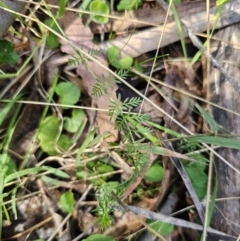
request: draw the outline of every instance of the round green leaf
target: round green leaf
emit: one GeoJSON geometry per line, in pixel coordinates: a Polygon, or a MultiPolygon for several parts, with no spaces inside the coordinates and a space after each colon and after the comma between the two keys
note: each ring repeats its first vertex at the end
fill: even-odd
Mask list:
{"type": "Polygon", "coordinates": [[[110,165],[99,162],[95,167],[95,169],[97,172],[98,173],[104,174],[105,173],[113,172],[114,170],[114,168],[110,165]]]}
{"type": "MultiPolygon", "coordinates": [[[[39,127],[38,138],[40,141],[40,145],[44,152],[48,153],[50,155],[54,155],[57,153],[55,148],[55,144],[56,138],[58,134],[59,130],[59,125],[60,123],[57,117],[55,116],[49,116],[51,117],[47,117],[39,127]]],[[[58,141],[57,145],[58,145],[60,149],[67,150],[70,145],[70,141],[67,136],[63,135],[61,135],[58,141]]]]}
{"type": "Polygon", "coordinates": [[[116,47],[114,46],[107,49],[107,57],[110,63],[113,61],[115,60],[113,59],[117,59],[119,58],[120,50],[116,47]]]}
{"type": "Polygon", "coordinates": [[[146,181],[155,182],[160,182],[162,179],[164,174],[164,170],[163,167],[156,163],[157,164],[153,164],[146,173],[144,178],[146,181]]]}
{"type": "Polygon", "coordinates": [[[117,6],[117,10],[119,11],[126,10],[131,10],[136,9],[142,4],[142,0],[120,0],[120,1],[117,6]]]}
{"type": "Polygon", "coordinates": [[[16,64],[18,60],[18,56],[16,52],[14,50],[13,44],[6,40],[0,40],[0,50],[1,48],[0,55],[0,64],[3,63],[9,64],[12,65],[16,64]]]}
{"type": "Polygon", "coordinates": [[[110,11],[109,12],[109,8],[107,4],[100,0],[94,0],[90,5],[90,12],[93,13],[95,13],[91,15],[92,20],[97,23],[104,24],[108,22],[108,17],[100,16],[95,14],[97,14],[103,14],[108,15],[110,11]]]}
{"type": "Polygon", "coordinates": [[[59,123],[59,121],[57,117],[55,116],[49,116],[51,117],[47,117],[40,126],[38,134],[38,137],[41,143],[42,142],[54,141],[58,133],[59,123]]]}
{"type": "Polygon", "coordinates": [[[127,69],[131,67],[133,63],[133,59],[131,57],[127,56],[128,57],[122,58],[123,59],[119,60],[119,63],[120,67],[118,68],[123,69],[127,69]]]}
{"type": "Polygon", "coordinates": [[[80,171],[76,172],[76,175],[78,179],[86,179],[88,177],[88,173],[85,171],[80,171]]]}
{"type": "Polygon", "coordinates": [[[82,240],[85,241],[115,241],[114,238],[101,234],[96,234],[92,235],[86,239],[82,240]]]}
{"type": "MultiPolygon", "coordinates": [[[[46,40],[46,46],[51,49],[54,49],[58,47],[59,45],[58,37],[53,33],[53,32],[49,31],[48,36],[46,40]]],[[[45,20],[44,23],[53,30],[60,34],[61,33],[58,27],[54,21],[52,20],[54,19],[49,18],[45,20]]]]}
{"type": "Polygon", "coordinates": [[[208,178],[206,174],[203,170],[196,167],[185,167],[187,173],[189,177],[195,191],[197,195],[200,200],[203,200],[206,194],[207,186],[207,182],[208,178]]]}
{"type": "Polygon", "coordinates": [[[78,87],[72,83],[70,82],[61,82],[56,86],[55,91],[60,98],[60,103],[63,104],[69,105],[73,105],[77,103],[80,97],[80,91],[78,87]]]}
{"type": "Polygon", "coordinates": [[[59,130],[58,131],[59,126],[59,122],[58,118],[54,116],[50,116],[45,119],[39,128],[38,137],[38,138],[40,141],[40,145],[43,150],[44,151],[49,154],[52,155],[53,155],[57,152],[56,151],[54,147],[54,143],[59,130]]]}
{"type": "Polygon", "coordinates": [[[107,57],[111,65],[118,69],[126,69],[132,66],[133,62],[133,60],[132,58],[128,56],[121,59],[119,59],[120,50],[116,47],[109,47],[107,51],[107,57]]]}
{"type": "Polygon", "coordinates": [[[164,223],[160,221],[152,220],[148,220],[147,223],[148,224],[157,232],[161,235],[164,236],[166,236],[172,233],[174,229],[174,225],[168,223],[164,223]]]}
{"type": "Polygon", "coordinates": [[[79,109],[74,109],[72,112],[72,116],[70,119],[69,117],[65,118],[64,122],[64,126],[65,130],[66,130],[71,133],[75,133],[80,127],[82,124],[82,123],[86,117],[86,116],[83,110],[79,109]]]}
{"type": "Polygon", "coordinates": [[[60,200],[60,204],[63,211],[69,213],[73,212],[74,208],[75,201],[73,193],[70,191],[69,191],[65,193],[61,196],[60,200]]]}
{"type": "Polygon", "coordinates": [[[70,142],[69,138],[65,135],[62,134],[59,139],[57,143],[58,147],[62,150],[66,150],[64,151],[68,150],[69,146],[70,148],[70,142]]]}

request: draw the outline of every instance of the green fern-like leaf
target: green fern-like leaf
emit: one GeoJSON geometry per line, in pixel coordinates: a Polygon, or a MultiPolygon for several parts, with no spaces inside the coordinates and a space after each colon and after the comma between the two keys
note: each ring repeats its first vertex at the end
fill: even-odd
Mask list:
{"type": "Polygon", "coordinates": [[[79,64],[84,65],[86,65],[86,58],[83,57],[81,53],[77,50],[75,48],[75,51],[77,55],[75,56],[72,57],[74,58],[69,59],[68,62],[69,65],[81,65],[79,64]]]}
{"type": "Polygon", "coordinates": [[[97,83],[93,86],[92,93],[93,96],[96,97],[101,97],[103,95],[108,93],[108,86],[106,86],[106,83],[101,81],[102,80],[96,79],[97,83]]]}
{"type": "Polygon", "coordinates": [[[126,120],[122,117],[124,116],[120,115],[115,119],[115,126],[118,131],[122,131],[122,127],[123,129],[126,125],[126,120]]]}
{"type": "MultiPolygon", "coordinates": [[[[100,97],[104,95],[105,93],[106,95],[110,92],[107,91],[113,87],[113,83],[122,83],[110,73],[109,72],[109,76],[105,77],[107,76],[102,75],[101,79],[96,79],[97,83],[93,86],[92,95],[95,97],[100,97]]],[[[119,69],[121,70],[116,71],[117,75],[124,79],[126,79],[128,75],[129,71],[124,69],[119,69]]],[[[82,63],[82,59],[81,58],[77,58],[75,57],[74,59],[70,59],[69,62],[69,63],[74,64],[82,63]]],[[[99,53],[99,51],[97,50],[96,50],[89,51],[89,54],[92,55],[98,55],[99,53]]],[[[111,117],[113,113],[111,112],[110,118],[111,117]]],[[[114,116],[116,117],[116,113],[114,116]]]]}
{"type": "Polygon", "coordinates": [[[132,119],[139,123],[144,122],[150,120],[150,116],[147,114],[135,113],[137,114],[133,114],[131,117],[132,119]]]}
{"type": "Polygon", "coordinates": [[[123,104],[123,110],[126,111],[128,110],[129,111],[138,106],[141,104],[142,100],[140,97],[133,97],[131,98],[126,98],[123,103],[122,106],[123,104]]]}
{"type": "MultiPolygon", "coordinates": [[[[86,60],[89,60],[87,61],[92,62],[92,60],[91,59],[86,57],[82,55],[80,51],[76,49],[74,49],[76,54],[78,54],[72,58],[68,60],[68,64],[71,65],[86,65],[86,60]]],[[[100,54],[100,50],[93,50],[93,49],[88,51],[88,54],[95,58],[100,54]]]]}
{"type": "Polygon", "coordinates": [[[86,63],[85,62],[85,60],[84,62],[82,58],[74,57],[73,58],[68,60],[68,64],[71,65],[78,65],[86,63]]]}
{"type": "Polygon", "coordinates": [[[99,206],[95,211],[99,212],[98,213],[98,221],[101,225],[101,228],[104,229],[110,226],[113,220],[112,216],[110,214],[113,210],[114,204],[116,204],[115,198],[114,200],[112,196],[112,190],[117,196],[121,196],[124,190],[122,186],[117,182],[107,182],[109,183],[104,183],[98,190],[96,194],[97,199],[99,204],[99,206]]]}
{"type": "MultiPolygon", "coordinates": [[[[126,80],[129,75],[129,70],[127,69],[120,69],[115,72],[119,77],[120,77],[125,80],[126,80]]],[[[115,79],[116,83],[121,83],[121,80],[120,82],[117,78],[115,79]]]]}
{"type": "Polygon", "coordinates": [[[122,103],[120,99],[120,97],[119,95],[117,101],[115,101],[112,99],[110,99],[109,114],[110,120],[117,118],[118,115],[122,113],[122,103]]]}
{"type": "Polygon", "coordinates": [[[148,127],[142,125],[140,124],[145,122],[144,121],[149,119],[149,116],[144,114],[140,114],[122,113],[120,112],[115,119],[115,125],[116,129],[123,133],[123,137],[124,141],[128,140],[129,141],[135,141],[136,137],[142,139],[140,138],[145,138],[146,136],[151,134],[151,129],[148,127]],[[136,125],[141,125],[141,128],[139,129],[140,128],[136,125]],[[129,121],[130,119],[131,117],[131,121],[129,121]],[[143,134],[144,131],[144,136],[143,134]]]}
{"type": "MultiPolygon", "coordinates": [[[[100,49],[98,50],[90,49],[88,52],[88,54],[96,59],[96,57],[100,55],[101,51],[100,49]]],[[[91,61],[89,58],[87,59],[90,61],[91,61]]]]}
{"type": "Polygon", "coordinates": [[[115,82],[115,79],[110,73],[107,79],[102,73],[102,75],[101,79],[98,79],[96,78],[97,83],[93,86],[92,95],[95,97],[99,97],[105,95],[103,94],[108,95],[109,91],[109,89],[113,88],[113,86],[112,82],[115,82]]]}

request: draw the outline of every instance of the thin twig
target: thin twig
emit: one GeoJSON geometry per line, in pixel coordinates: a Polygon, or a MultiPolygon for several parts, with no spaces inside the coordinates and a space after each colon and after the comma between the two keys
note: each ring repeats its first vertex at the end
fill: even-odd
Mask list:
{"type": "Polygon", "coordinates": [[[118,198],[116,194],[113,191],[111,192],[114,198],[122,207],[126,212],[131,212],[131,214],[133,214],[138,221],[145,227],[152,232],[158,237],[162,240],[164,241],[168,241],[163,237],[150,226],[140,218],[132,212],[130,210],[127,205],[118,198]]]}
{"type": "MultiPolygon", "coordinates": [[[[170,158],[172,162],[178,171],[183,180],[184,183],[195,205],[202,223],[204,223],[205,218],[204,217],[204,211],[202,206],[199,200],[195,191],[189,178],[183,165],[180,160],[176,157],[172,156],[170,156],[170,158]]],[[[170,142],[166,141],[165,138],[164,138],[162,143],[164,147],[170,150],[174,150],[170,142]]]]}
{"type": "Polygon", "coordinates": [[[223,74],[227,81],[229,81],[232,86],[237,92],[240,96],[240,86],[237,80],[229,75],[227,72],[217,60],[210,54],[208,54],[205,48],[201,42],[198,38],[198,37],[194,35],[190,29],[188,28],[182,23],[185,28],[185,31],[187,31],[188,35],[192,42],[194,46],[198,48],[209,60],[210,58],[211,63],[223,74]]]}
{"type": "MultiPolygon", "coordinates": [[[[172,217],[159,213],[158,213],[134,206],[124,205],[125,208],[122,207],[122,202],[121,205],[115,206],[116,209],[123,210],[127,210],[130,212],[136,214],[134,215],[139,215],[148,219],[151,219],[161,221],[165,223],[169,223],[177,226],[182,227],[198,230],[202,231],[204,226],[180,219],[172,217]]],[[[236,237],[228,235],[224,233],[217,230],[211,228],[207,228],[207,232],[211,233],[211,234],[218,237],[222,240],[231,241],[235,241],[236,237]]]]}

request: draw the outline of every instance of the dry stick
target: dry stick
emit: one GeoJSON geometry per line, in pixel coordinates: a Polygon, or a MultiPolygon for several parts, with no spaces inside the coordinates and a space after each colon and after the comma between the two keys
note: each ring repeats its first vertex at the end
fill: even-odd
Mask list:
{"type": "MultiPolygon", "coordinates": [[[[195,191],[189,178],[183,165],[180,160],[176,157],[172,156],[170,156],[170,158],[172,162],[178,171],[181,176],[188,191],[195,205],[202,223],[204,223],[204,211],[200,202],[195,191]]],[[[161,138],[163,146],[167,149],[174,151],[174,150],[170,142],[166,141],[166,139],[165,138],[161,138]]]]}
{"type": "MultiPolygon", "coordinates": [[[[167,8],[165,2],[162,0],[156,0],[161,4],[162,8],[156,9],[139,9],[122,13],[116,13],[110,17],[108,22],[104,26],[104,30],[107,32],[120,32],[125,31],[128,29],[135,29],[145,27],[152,27],[157,26],[163,24],[166,20],[166,13],[167,8]]],[[[202,12],[206,9],[206,1],[189,1],[184,3],[178,4],[175,5],[178,15],[178,17],[181,18],[185,17],[187,15],[193,15],[202,12]]],[[[100,33],[102,29],[100,24],[95,23],[91,22],[89,26],[93,33],[100,33]]],[[[210,0],[211,7],[216,6],[216,0],[210,0]]],[[[168,16],[167,21],[168,23],[174,21],[173,17],[168,16]]]]}
{"type": "MultiPolygon", "coordinates": [[[[238,81],[231,77],[215,58],[212,55],[208,54],[205,48],[198,38],[193,34],[190,28],[189,28],[180,20],[183,30],[189,37],[194,45],[195,46],[201,51],[202,51],[205,56],[210,59],[210,60],[214,66],[218,68],[225,77],[235,89],[238,93],[240,96],[240,86],[238,83],[238,81]]],[[[170,157],[171,160],[174,165],[177,169],[183,180],[188,190],[195,205],[201,220],[203,224],[204,222],[204,212],[201,204],[194,190],[190,180],[182,164],[178,158],[174,157],[170,157]]],[[[170,142],[163,142],[163,145],[168,149],[174,150],[170,142]]]]}
{"type": "MultiPolygon", "coordinates": [[[[145,222],[142,220],[136,215],[134,215],[136,214],[132,212],[132,213],[139,222],[150,231],[153,233],[159,238],[164,241],[168,241],[166,239],[157,232],[150,226],[145,222]]],[[[126,212],[131,212],[127,205],[120,200],[116,194],[112,191],[111,193],[114,198],[119,204],[126,212]]]]}
{"type": "MultiPolygon", "coordinates": [[[[177,157],[171,156],[170,155],[170,159],[175,167],[178,171],[181,176],[188,191],[195,205],[202,223],[204,223],[205,217],[203,216],[205,216],[203,208],[199,200],[195,191],[189,178],[183,165],[180,160],[177,157]]],[[[174,150],[170,142],[167,142],[165,138],[162,138],[162,143],[164,147],[170,150],[174,151],[174,150]]],[[[162,5],[162,6],[165,10],[166,8],[165,4],[168,4],[160,0],[157,1],[162,5]]],[[[172,11],[170,11],[170,14],[173,15],[172,11]]],[[[182,23],[181,20],[180,22],[182,23]]]]}
{"type": "MultiPolygon", "coordinates": [[[[185,24],[181,21],[182,26],[184,30],[188,35],[192,42],[194,46],[198,48],[211,62],[213,66],[214,66],[223,74],[227,81],[229,81],[229,82],[238,94],[240,95],[240,86],[237,80],[229,75],[227,72],[215,58],[207,51],[201,42],[198,38],[198,37],[194,35],[190,28],[187,28],[185,24]]],[[[202,233],[206,234],[207,226],[207,222],[205,222],[204,225],[204,231],[206,231],[202,233]]],[[[208,208],[208,207],[209,206],[205,207],[208,208]]],[[[205,236],[204,241],[206,237],[205,236]]],[[[208,185],[210,185],[209,183],[208,185]]],[[[212,152],[211,153],[212,155],[212,152]]],[[[209,197],[208,198],[209,200],[209,197]]]]}
{"type": "MultiPolygon", "coordinates": [[[[180,20],[183,30],[189,37],[191,40],[194,46],[198,48],[211,62],[215,67],[219,69],[219,71],[223,74],[227,81],[229,81],[232,86],[237,92],[240,96],[240,86],[237,80],[230,76],[227,72],[221,65],[212,55],[208,53],[203,45],[199,39],[193,33],[190,28],[189,28],[180,20]]],[[[183,166],[181,162],[175,157],[170,157],[170,158],[177,169],[181,175],[182,178],[192,198],[202,222],[205,223],[204,220],[204,213],[201,205],[189,179],[183,166]]],[[[168,148],[172,149],[171,143],[162,143],[168,148]]],[[[205,225],[203,231],[207,230],[206,226],[205,225]]]]}
{"type": "MultiPolygon", "coordinates": [[[[53,219],[53,220],[55,227],[59,227],[59,225],[61,224],[60,223],[55,214],[56,213],[54,209],[55,204],[54,204],[52,199],[51,201],[49,197],[47,197],[47,187],[46,187],[41,179],[38,179],[37,182],[38,187],[41,193],[43,200],[43,201],[46,205],[46,207],[48,210],[50,214],[53,219]]],[[[59,236],[60,234],[61,229],[59,228],[58,230],[59,232],[59,236]]]]}
{"type": "Polygon", "coordinates": [[[214,66],[219,69],[222,74],[223,74],[227,81],[228,80],[232,86],[238,93],[240,96],[240,86],[237,80],[229,75],[225,69],[222,66],[212,55],[208,54],[205,48],[201,42],[192,32],[189,28],[188,28],[182,23],[183,26],[185,30],[188,34],[188,35],[192,42],[194,46],[198,48],[206,57],[210,59],[210,60],[213,65],[214,66]]]}
{"type": "Polygon", "coordinates": [[[18,239],[20,238],[24,235],[29,233],[39,228],[44,225],[45,225],[51,221],[52,221],[53,217],[49,217],[47,218],[35,225],[23,231],[8,238],[1,239],[3,240],[1,241],[8,240],[18,239]]]}
{"type": "MultiPolygon", "coordinates": [[[[139,215],[148,219],[151,219],[164,222],[165,223],[169,223],[177,226],[182,227],[193,229],[201,231],[203,230],[203,226],[201,225],[180,219],[172,217],[159,213],[158,213],[141,208],[133,206],[125,205],[125,203],[123,207],[122,203],[122,201],[120,205],[116,205],[115,208],[121,210],[126,210],[137,215],[139,215]]],[[[236,237],[228,235],[224,233],[211,228],[207,228],[207,232],[211,233],[213,235],[218,237],[222,240],[231,241],[235,241],[236,237]]]]}
{"type": "MultiPolygon", "coordinates": [[[[182,227],[189,228],[202,231],[204,226],[190,222],[172,217],[159,213],[154,212],[141,208],[133,206],[129,206],[124,203],[118,198],[114,192],[112,192],[113,197],[114,197],[119,204],[119,205],[114,207],[117,209],[124,210],[127,212],[133,213],[133,214],[142,216],[143,217],[160,221],[182,227]]],[[[211,234],[220,238],[223,240],[231,241],[236,239],[235,237],[228,235],[224,233],[211,228],[207,228],[207,232],[211,233],[211,234]]],[[[141,223],[146,227],[149,228],[149,227],[146,223],[142,221],[141,223]]]]}
{"type": "MultiPolygon", "coordinates": [[[[117,39],[98,45],[104,52],[110,47],[115,46],[123,50],[121,51],[122,57],[127,56],[136,57],[145,53],[146,52],[157,49],[159,37],[161,35],[161,31],[164,31],[164,35],[160,47],[163,47],[179,40],[179,36],[175,22],[171,22],[163,26],[155,27],[133,33],[130,38],[129,36],[117,39]]],[[[218,29],[240,21],[240,2],[236,1],[225,4],[223,7],[222,13],[216,26],[215,29],[218,29]]],[[[185,13],[186,17],[181,18],[187,27],[191,28],[191,31],[195,33],[202,32],[206,31],[207,21],[206,14],[205,12],[201,12],[196,14],[189,14],[185,13]]],[[[213,7],[210,11],[210,28],[214,25],[218,9],[213,7]]],[[[187,37],[187,31],[183,36],[187,37]]]]}

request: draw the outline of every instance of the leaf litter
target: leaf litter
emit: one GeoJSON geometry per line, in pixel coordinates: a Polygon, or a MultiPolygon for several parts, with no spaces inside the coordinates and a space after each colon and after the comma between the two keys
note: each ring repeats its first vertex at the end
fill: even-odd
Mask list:
{"type": "MultiPolygon", "coordinates": [[[[36,142],[31,153],[34,158],[34,162],[27,162],[31,166],[38,165],[43,161],[69,174],[70,178],[66,180],[59,173],[57,177],[53,176],[53,169],[50,173],[50,168],[44,176],[34,173],[26,177],[19,177],[19,186],[26,191],[18,191],[16,205],[18,212],[14,213],[19,217],[9,225],[3,227],[4,238],[15,236],[17,240],[32,240],[41,238],[48,241],[54,232],[58,232],[54,235],[63,241],[72,239],[81,234],[85,237],[93,233],[103,233],[119,239],[139,231],[143,224],[136,217],[128,212],[113,212],[114,224],[103,232],[97,223],[96,210],[99,206],[96,200],[97,194],[95,189],[86,190],[88,183],[92,181],[97,188],[104,184],[115,180],[122,182],[129,180],[137,164],[127,154],[118,131],[115,127],[115,119],[110,119],[108,112],[111,101],[118,101],[116,93],[119,87],[107,69],[109,65],[105,55],[100,50],[100,45],[93,42],[94,35],[89,27],[83,25],[82,20],[75,13],[67,12],[58,22],[63,29],[67,40],[59,39],[60,47],[62,53],[58,52],[55,56],[68,55],[71,59],[77,60],[71,70],[68,65],[63,67],[67,76],[72,76],[71,80],[90,101],[81,103],[86,103],[86,112],[88,116],[88,125],[81,134],[86,138],[95,125],[98,130],[98,134],[111,133],[107,138],[101,138],[97,141],[92,140],[87,148],[81,154],[80,167],[75,166],[77,150],[84,141],[78,141],[82,138],[74,135],[80,126],[72,131],[66,128],[66,137],[77,139],[76,143],[65,150],[61,149],[59,153],[50,153],[41,147],[41,137],[40,144],[36,142]],[[68,225],[60,228],[66,215],[58,214],[63,211],[60,206],[62,195],[68,192],[70,197],[80,201],[79,205],[66,201],[68,206],[66,210],[70,211],[68,225]],[[108,89],[108,94],[100,97],[92,96],[94,86],[98,81],[102,82],[107,80],[112,87],[108,89]],[[92,52],[96,61],[91,61],[76,53],[76,49],[72,47],[71,42],[87,53],[92,52]],[[102,168],[100,173],[95,171],[100,164],[108,169],[109,164],[112,168],[112,174],[102,168]],[[111,149],[107,142],[120,144],[120,148],[111,149]],[[23,225],[19,233],[15,228],[14,223],[23,225]],[[82,173],[83,179],[79,180],[77,176],[78,171],[82,173]],[[73,68],[75,76],[70,74],[73,68]],[[33,194],[33,197],[27,197],[27,194],[33,194]],[[102,153],[108,154],[102,158],[102,153]],[[101,67],[99,63],[107,67],[101,67]]],[[[199,122],[193,118],[194,100],[170,88],[174,87],[198,96],[202,96],[201,84],[197,82],[195,74],[196,70],[190,67],[183,61],[175,61],[166,63],[163,59],[161,64],[167,66],[166,73],[159,75],[169,87],[157,85],[161,90],[160,94],[153,86],[147,93],[148,98],[154,103],[169,113],[178,121],[194,133],[199,122]]],[[[168,156],[178,157],[190,161],[189,157],[174,150],[165,149],[167,155],[164,157],[164,147],[161,153],[148,153],[149,161],[127,187],[122,196],[126,203],[138,206],[147,210],[156,210],[157,206],[163,203],[165,198],[174,187],[171,180],[177,176],[168,156]],[[144,176],[152,164],[156,166],[163,165],[163,180],[156,183],[144,180],[144,176]]],[[[14,159],[20,156],[23,159],[30,145],[41,118],[41,108],[26,104],[16,126],[16,131],[13,136],[10,148],[16,152],[14,159]]],[[[181,132],[178,126],[174,124],[165,116],[154,108],[147,101],[142,106],[138,106],[134,111],[151,115],[151,120],[174,131],[181,132]]],[[[144,93],[146,86],[142,87],[143,80],[139,78],[134,87],[144,93]]],[[[43,81],[44,88],[48,88],[54,83],[52,79],[43,81]]],[[[59,108],[59,113],[56,118],[61,123],[60,114],[65,114],[69,110],[59,108]]],[[[171,228],[169,228],[169,239],[175,234],[180,240],[181,232],[174,233],[171,228]]],[[[155,130],[151,133],[160,138],[164,131],[155,130]]],[[[41,66],[49,71],[51,76],[51,62],[41,66]]],[[[47,146],[51,148],[56,144],[53,139],[47,146]]],[[[23,90],[27,92],[36,87],[28,86],[23,90]]],[[[177,187],[178,191],[182,192],[185,188],[177,187]]],[[[85,97],[75,96],[77,101],[85,97]]],[[[57,135],[61,124],[55,130],[57,135]]],[[[47,3],[58,4],[55,0],[47,3]]],[[[59,71],[62,66],[58,66],[55,70],[59,71]]],[[[147,44],[140,38],[141,44],[147,44]]],[[[131,77],[127,80],[131,83],[133,78],[131,77]]],[[[143,222],[147,219],[139,217],[143,222]]],[[[150,58],[154,55],[148,52],[150,58]]],[[[58,91],[64,92],[64,87],[58,91]]],[[[174,143],[177,150],[178,145],[174,143]]],[[[131,98],[131,94],[126,97],[131,98]]]]}
{"type": "MultiPolygon", "coordinates": [[[[111,88],[108,89],[108,95],[104,95],[100,97],[92,97],[92,106],[100,109],[106,112],[100,111],[96,112],[96,120],[95,120],[99,130],[99,134],[108,131],[112,133],[112,136],[107,139],[112,142],[116,141],[118,137],[118,133],[114,125],[114,121],[115,120],[111,121],[107,111],[110,104],[110,99],[117,100],[116,94],[117,86],[115,82],[111,81],[111,88]]],[[[88,60],[87,59],[85,64],[79,65],[76,70],[77,74],[81,77],[82,84],[88,95],[91,96],[93,90],[93,86],[97,83],[96,79],[103,82],[103,78],[113,78],[106,69],[103,69],[97,62],[99,62],[107,67],[108,63],[105,56],[100,53],[96,57],[96,63],[88,60]]],[[[65,33],[69,40],[73,42],[80,48],[85,51],[94,50],[99,50],[98,46],[93,43],[93,35],[91,32],[90,28],[84,26],[82,22],[81,18],[76,18],[68,27],[64,26],[65,33]]],[[[76,55],[76,53],[72,46],[67,42],[60,40],[61,44],[61,48],[62,52],[72,55],[76,55]]],[[[65,15],[66,22],[70,22],[65,15]]]]}

